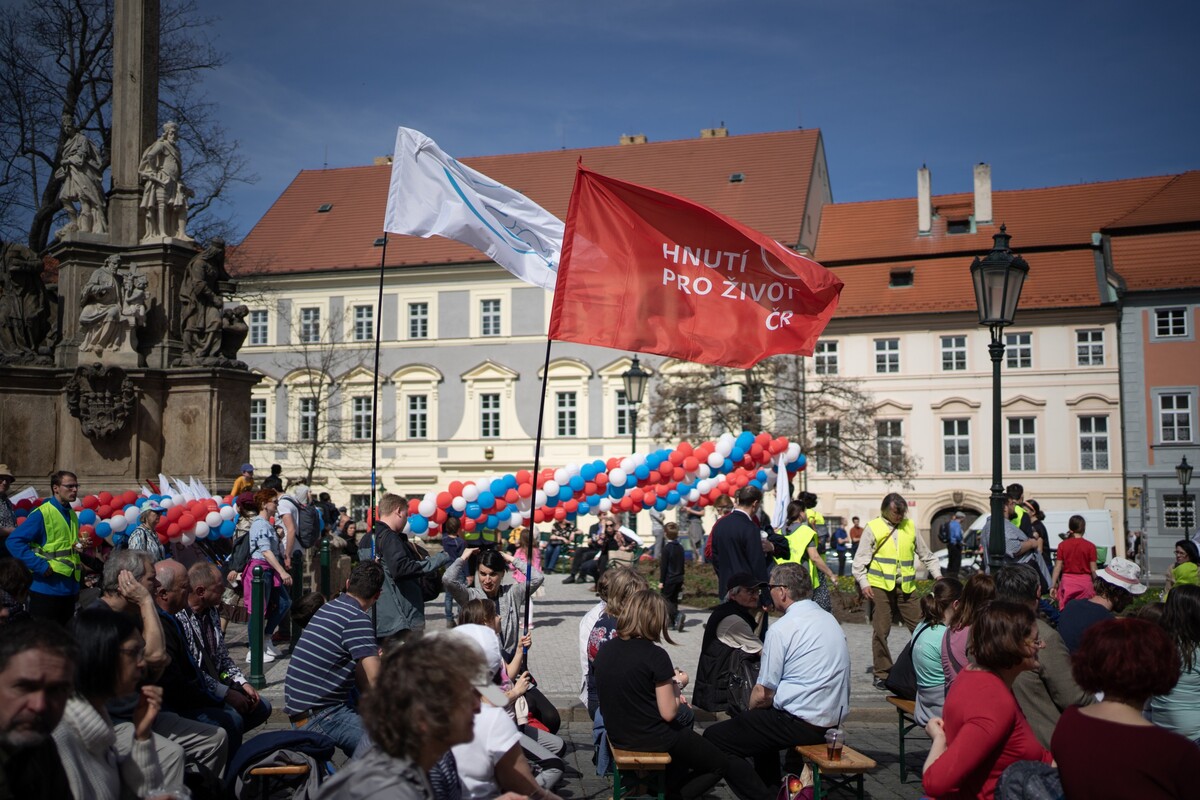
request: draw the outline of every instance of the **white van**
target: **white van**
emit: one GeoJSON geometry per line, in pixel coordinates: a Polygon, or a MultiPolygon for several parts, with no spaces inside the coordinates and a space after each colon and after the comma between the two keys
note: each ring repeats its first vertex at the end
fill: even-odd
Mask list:
{"type": "MultiPolygon", "coordinates": [[[[1086,525],[1084,537],[1096,546],[1098,563],[1102,564],[1115,555],[1115,534],[1110,510],[1105,509],[1089,509],[1074,511],[1045,511],[1044,524],[1049,535],[1049,543],[1052,552],[1057,549],[1058,544],[1068,535],[1068,523],[1071,516],[1078,515],[1084,518],[1086,525]]],[[[974,553],[980,532],[989,519],[989,514],[984,514],[977,518],[964,533],[964,551],[962,567],[979,567],[978,560],[974,553]]],[[[943,550],[938,552],[943,571],[948,566],[948,553],[943,550]]]]}

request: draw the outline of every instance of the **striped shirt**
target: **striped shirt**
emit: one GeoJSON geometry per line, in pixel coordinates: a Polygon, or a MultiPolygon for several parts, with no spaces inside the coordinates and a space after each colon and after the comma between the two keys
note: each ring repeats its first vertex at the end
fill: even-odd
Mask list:
{"type": "Polygon", "coordinates": [[[305,628],[291,655],[285,682],[285,711],[290,715],[312,711],[335,705],[347,705],[354,684],[356,663],[361,659],[379,654],[370,617],[352,596],[344,594],[322,606],[305,628]]]}

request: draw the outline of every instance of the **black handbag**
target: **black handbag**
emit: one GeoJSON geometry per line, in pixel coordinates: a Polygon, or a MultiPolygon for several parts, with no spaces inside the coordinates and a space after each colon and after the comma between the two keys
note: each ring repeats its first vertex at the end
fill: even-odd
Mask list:
{"type": "Polygon", "coordinates": [[[885,680],[885,684],[888,690],[898,697],[909,700],[915,700],[917,693],[917,682],[912,650],[919,637],[932,626],[926,625],[919,630],[916,635],[906,646],[894,663],[885,680]]]}

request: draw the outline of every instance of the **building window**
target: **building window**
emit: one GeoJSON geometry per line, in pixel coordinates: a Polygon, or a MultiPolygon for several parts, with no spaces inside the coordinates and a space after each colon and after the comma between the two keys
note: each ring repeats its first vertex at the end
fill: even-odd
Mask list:
{"type": "Polygon", "coordinates": [[[839,375],[838,350],[838,342],[823,340],[817,343],[814,353],[814,370],[817,375],[839,375]]]}
{"type": "Polygon", "coordinates": [[[967,368],[966,335],[957,335],[955,336],[941,336],[941,347],[942,371],[965,371],[967,368]]]}
{"type": "Polygon", "coordinates": [[[1190,534],[1196,524],[1196,494],[1190,493],[1186,495],[1163,495],[1164,527],[1169,530],[1190,534]]]}
{"type": "Polygon", "coordinates": [[[501,397],[499,393],[481,393],[480,398],[480,405],[481,415],[480,424],[481,438],[500,438],[500,401],[501,397]]]}
{"type": "Polygon", "coordinates": [[[633,428],[633,406],[628,400],[624,390],[618,390],[616,393],[616,435],[621,436],[626,436],[630,435],[633,428]]]}
{"type": "Polygon", "coordinates": [[[1077,366],[1104,366],[1104,331],[1099,329],[1091,330],[1076,330],[1077,366]]]}
{"type": "Polygon", "coordinates": [[[501,301],[497,299],[486,299],[480,301],[480,309],[481,317],[480,336],[501,336],[501,301]]]}
{"type": "Polygon", "coordinates": [[[1032,333],[1025,333],[1013,333],[1005,334],[1006,352],[1006,364],[1009,369],[1032,368],[1032,333]]]}
{"type": "Polygon", "coordinates": [[[320,308],[316,307],[300,308],[300,339],[301,343],[319,343],[321,339],[320,324],[320,308]]]}
{"type": "Polygon", "coordinates": [[[1099,416],[1080,416],[1079,421],[1080,448],[1081,458],[1081,469],[1085,471],[1108,471],[1109,464],[1108,415],[1099,416]]]}
{"type": "Polygon", "coordinates": [[[317,399],[310,397],[301,397],[298,404],[298,432],[300,441],[313,441],[317,435],[318,412],[317,399]]]}
{"type": "Polygon", "coordinates": [[[1008,421],[1008,435],[1009,469],[1015,471],[1029,471],[1036,470],[1036,420],[1032,417],[1010,417],[1008,421]]]}
{"type": "Polygon", "coordinates": [[[875,339],[875,355],[876,373],[899,373],[899,339],[895,338],[875,339]]]}
{"type": "Polygon", "coordinates": [[[428,434],[428,396],[423,395],[408,395],[407,400],[407,438],[412,439],[426,439],[428,434]]]}
{"type": "Polygon", "coordinates": [[[1155,309],[1155,338],[1179,338],[1188,336],[1187,325],[1187,309],[1182,307],[1155,309]]]}
{"type": "Polygon", "coordinates": [[[943,434],[944,471],[949,472],[970,472],[970,432],[969,419],[946,419],[942,421],[943,434]]]}
{"type": "Polygon", "coordinates": [[[369,305],[359,305],[354,307],[354,341],[373,341],[375,336],[374,327],[374,307],[369,305]]]}
{"type": "Polygon", "coordinates": [[[429,335],[429,304],[425,302],[408,303],[408,339],[427,339],[429,335]]]}
{"type": "Polygon", "coordinates": [[[250,404],[250,433],[249,438],[251,442],[262,442],[267,440],[267,402],[265,398],[252,398],[250,404]]]}
{"type": "Polygon", "coordinates": [[[374,421],[373,404],[373,398],[368,396],[352,397],[352,440],[368,440],[372,438],[374,421]]]}
{"type": "Polygon", "coordinates": [[[348,510],[349,515],[355,522],[364,522],[371,508],[371,494],[351,494],[348,510]]]}
{"type": "Polygon", "coordinates": [[[876,422],[877,434],[877,444],[879,467],[882,472],[899,472],[903,465],[902,420],[881,420],[876,422]]]}
{"type": "Polygon", "coordinates": [[[815,435],[814,444],[815,468],[819,471],[834,473],[841,471],[840,432],[840,423],[835,420],[818,420],[815,425],[814,431],[815,435]]]}
{"type": "Polygon", "coordinates": [[[1159,399],[1159,439],[1161,443],[1187,443],[1192,441],[1193,432],[1192,411],[1192,399],[1190,394],[1160,394],[1159,399]]]}
{"type": "Polygon", "coordinates": [[[681,437],[694,437],[700,434],[700,410],[698,404],[694,403],[689,403],[678,409],[679,421],[679,433],[681,437]]]}
{"type": "Polygon", "coordinates": [[[560,437],[574,437],[577,433],[577,401],[575,392],[556,392],[556,435],[560,437]]]}
{"type": "Polygon", "coordinates": [[[268,311],[259,309],[250,311],[248,324],[249,328],[249,344],[253,346],[263,346],[268,344],[269,333],[268,322],[268,311]]]}

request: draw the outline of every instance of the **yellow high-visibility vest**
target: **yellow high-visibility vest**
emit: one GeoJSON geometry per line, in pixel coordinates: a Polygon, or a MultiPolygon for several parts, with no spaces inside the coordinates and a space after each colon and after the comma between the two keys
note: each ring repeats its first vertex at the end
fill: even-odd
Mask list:
{"type": "Polygon", "coordinates": [[[877,549],[868,567],[867,573],[869,586],[887,591],[892,590],[896,584],[898,575],[902,593],[908,594],[915,590],[915,527],[911,519],[905,519],[892,533],[890,524],[881,517],[873,520],[867,526],[874,535],[877,549]]]}

